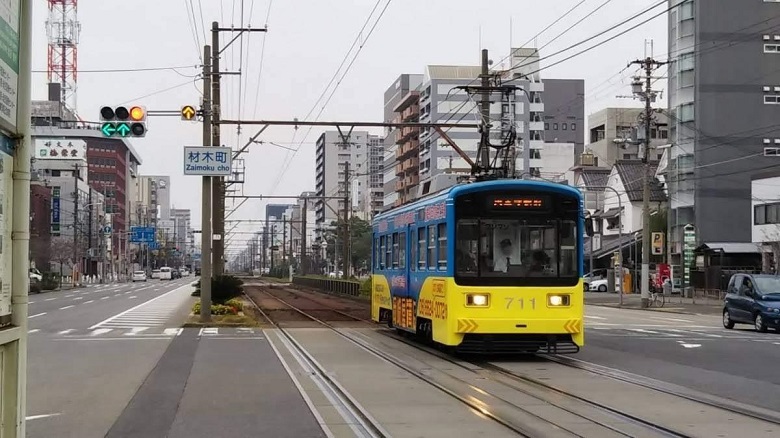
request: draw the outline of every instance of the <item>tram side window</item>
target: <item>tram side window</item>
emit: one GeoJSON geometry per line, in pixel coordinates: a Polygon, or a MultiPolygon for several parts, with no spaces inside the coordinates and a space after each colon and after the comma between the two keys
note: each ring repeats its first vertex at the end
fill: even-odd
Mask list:
{"type": "Polygon", "coordinates": [[[405,270],[407,269],[406,264],[406,244],[407,246],[406,232],[398,233],[399,239],[399,254],[398,263],[401,269],[405,270]]]}
{"type": "Polygon", "coordinates": [[[396,270],[399,266],[399,255],[400,251],[399,244],[399,237],[398,233],[393,233],[392,238],[392,267],[396,270]]]}
{"type": "Polygon", "coordinates": [[[380,269],[380,261],[379,263],[380,257],[379,258],[380,250],[379,252],[380,247],[380,240],[377,236],[374,240],[373,257],[373,261],[374,269],[380,269]]]}
{"type": "Polygon", "coordinates": [[[417,242],[414,235],[418,234],[413,229],[409,235],[409,241],[412,251],[409,255],[409,268],[413,271],[417,271],[417,242]]]}
{"type": "Polygon", "coordinates": [[[387,235],[386,237],[385,260],[386,269],[392,269],[392,251],[393,249],[392,244],[391,235],[387,235]]]}
{"type": "Polygon", "coordinates": [[[380,269],[384,270],[385,268],[385,258],[384,258],[386,250],[385,251],[386,245],[386,236],[381,236],[380,239],[380,245],[379,250],[378,257],[380,268],[380,269]]]}
{"type": "Polygon", "coordinates": [[[431,224],[428,228],[428,269],[436,269],[436,226],[431,224]]]}
{"type": "Polygon", "coordinates": [[[438,241],[439,245],[438,250],[438,266],[440,270],[446,270],[447,266],[447,240],[446,223],[439,223],[438,226],[438,241]]]}
{"type": "Polygon", "coordinates": [[[420,270],[424,270],[426,266],[426,244],[425,229],[425,227],[418,228],[418,256],[419,254],[418,265],[420,270]]]}

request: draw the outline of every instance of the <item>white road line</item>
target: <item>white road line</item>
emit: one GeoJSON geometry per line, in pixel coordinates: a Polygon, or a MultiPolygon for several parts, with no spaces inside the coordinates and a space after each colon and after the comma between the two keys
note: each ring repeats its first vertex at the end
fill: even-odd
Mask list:
{"type": "Polygon", "coordinates": [[[693,323],[693,321],[685,319],[670,318],[660,317],[650,317],[651,319],[664,321],[679,322],[693,323]]]}
{"type": "Polygon", "coordinates": [[[29,330],[28,333],[29,334],[35,333],[41,330],[39,329],[31,329],[33,330],[29,330]]]}
{"type": "Polygon", "coordinates": [[[47,414],[31,416],[27,416],[26,419],[27,421],[32,420],[40,419],[54,416],[58,416],[62,414],[60,413],[55,413],[51,414],[47,414]]]}
{"type": "Polygon", "coordinates": [[[122,295],[118,293],[114,295],[116,297],[122,295]]]}
{"type": "Polygon", "coordinates": [[[65,298],[69,298],[75,296],[72,294],[68,295],[65,295],[65,298]]]}
{"type": "Polygon", "coordinates": [[[81,300],[84,298],[82,297],[76,297],[75,296],[74,301],[77,300],[81,300]]]}
{"type": "Polygon", "coordinates": [[[178,336],[183,332],[183,328],[166,328],[163,333],[165,335],[174,336],[178,336]]]}
{"type": "Polygon", "coordinates": [[[87,304],[92,303],[96,300],[90,300],[85,302],[82,304],[87,304]]]}
{"type": "Polygon", "coordinates": [[[47,314],[47,312],[43,312],[41,313],[29,316],[28,319],[30,319],[45,315],[47,314]]]}
{"type": "Polygon", "coordinates": [[[101,298],[101,300],[105,300],[110,298],[109,296],[105,296],[101,298]]]}
{"type": "Polygon", "coordinates": [[[71,332],[75,331],[75,329],[65,329],[67,330],[63,330],[59,332],[58,331],[58,335],[65,335],[71,332]]]}
{"type": "Polygon", "coordinates": [[[585,315],[585,318],[592,319],[600,320],[604,320],[608,318],[606,318],[597,316],[588,315],[585,315]]]}
{"type": "Polygon", "coordinates": [[[96,336],[108,333],[112,331],[114,329],[106,328],[100,328],[93,330],[90,334],[90,336],[96,336]]]}
{"type": "Polygon", "coordinates": [[[127,298],[129,299],[134,299],[138,297],[134,295],[129,297],[127,298]]]}
{"type": "Polygon", "coordinates": [[[150,327],[134,327],[136,328],[132,328],[130,332],[123,335],[127,336],[131,336],[136,335],[148,329],[150,327]]]}
{"type": "Polygon", "coordinates": [[[64,310],[67,309],[74,307],[74,305],[69,305],[67,306],[61,307],[60,310],[64,310]]]}
{"type": "Polygon", "coordinates": [[[43,300],[45,301],[52,301],[58,299],[56,298],[49,298],[47,299],[43,300]]]}

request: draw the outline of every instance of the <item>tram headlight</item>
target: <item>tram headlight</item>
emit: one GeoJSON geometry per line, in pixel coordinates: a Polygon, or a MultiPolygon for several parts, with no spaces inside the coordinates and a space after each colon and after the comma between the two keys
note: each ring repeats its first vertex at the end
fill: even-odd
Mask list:
{"type": "Polygon", "coordinates": [[[570,295],[564,294],[549,294],[547,297],[548,306],[553,307],[568,307],[570,304],[570,295]]]}
{"type": "Polygon", "coordinates": [[[466,294],[466,305],[473,307],[487,307],[489,304],[489,294],[466,294]]]}

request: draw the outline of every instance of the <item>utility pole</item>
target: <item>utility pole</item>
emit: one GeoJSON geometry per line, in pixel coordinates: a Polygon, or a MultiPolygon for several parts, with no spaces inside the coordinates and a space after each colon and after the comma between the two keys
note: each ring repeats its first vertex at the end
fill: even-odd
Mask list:
{"type": "Polygon", "coordinates": [[[301,230],[301,250],[300,248],[301,256],[301,275],[307,275],[308,271],[307,246],[307,239],[306,235],[307,231],[307,220],[308,198],[304,197],[303,200],[303,208],[301,214],[302,221],[301,230]]]}
{"type": "MultiPolygon", "coordinates": [[[[213,177],[212,182],[213,214],[213,234],[219,237],[213,241],[213,270],[215,276],[222,275],[224,270],[224,189],[224,182],[222,177],[213,177]]],[[[221,84],[220,57],[219,24],[215,20],[212,24],[212,77],[211,81],[212,91],[212,146],[221,146],[221,138],[219,122],[221,117],[221,84]]]]}
{"type": "Polygon", "coordinates": [[[653,109],[651,105],[657,95],[652,89],[652,72],[666,62],[655,61],[650,55],[643,60],[635,60],[631,64],[639,65],[643,67],[645,75],[643,84],[638,78],[632,84],[634,94],[644,100],[645,104],[644,122],[645,136],[642,153],[640,155],[644,164],[643,194],[642,247],[641,284],[641,308],[649,308],[650,298],[650,281],[649,268],[651,240],[650,217],[650,184],[652,176],[652,171],[649,162],[651,151],[651,124],[653,120],[653,109]]]}
{"type": "MultiPolygon", "coordinates": [[[[211,77],[212,97],[212,146],[221,146],[220,122],[221,118],[221,75],[226,74],[240,74],[240,72],[221,72],[220,67],[220,54],[245,32],[267,32],[266,28],[248,28],[240,27],[220,28],[218,22],[214,21],[212,25],[212,57],[211,61],[212,67],[211,77]],[[220,41],[219,36],[220,32],[227,32],[238,33],[224,47],[220,47],[220,41]]],[[[225,182],[224,177],[213,177],[212,192],[214,206],[213,213],[213,234],[220,237],[213,242],[214,256],[214,275],[222,275],[224,271],[225,223],[225,182]]]]}
{"type": "Polygon", "coordinates": [[[76,266],[78,258],[78,213],[79,193],[79,189],[78,185],[80,168],[79,164],[74,164],[74,191],[73,195],[74,199],[73,228],[73,247],[72,280],[75,285],[76,279],[76,266]]]}
{"type": "Polygon", "coordinates": [[[287,241],[287,224],[286,215],[282,214],[283,235],[283,239],[281,251],[281,256],[283,263],[286,261],[287,257],[286,253],[287,241]]]}
{"type": "Polygon", "coordinates": [[[480,155],[477,160],[478,164],[482,169],[487,170],[490,164],[490,150],[488,145],[490,125],[489,121],[490,113],[490,93],[489,88],[490,84],[488,50],[483,48],[481,55],[481,85],[482,89],[481,94],[481,116],[482,120],[481,125],[481,142],[479,147],[480,155]]]}
{"type": "MultiPolygon", "coordinates": [[[[211,176],[202,176],[202,198],[201,227],[202,231],[201,266],[201,323],[210,323],[211,315],[211,288],[212,266],[212,181],[211,176]]],[[[211,47],[207,45],[204,47],[203,86],[203,129],[202,138],[204,147],[210,146],[212,138],[211,131],[212,127],[211,120],[212,109],[211,94],[211,47]]]]}
{"type": "Polygon", "coordinates": [[[292,266],[294,261],[293,242],[294,244],[293,233],[294,229],[293,224],[294,222],[291,217],[289,222],[290,228],[289,250],[289,255],[288,255],[290,262],[290,266],[292,266]]]}
{"type": "Polygon", "coordinates": [[[344,183],[345,190],[344,203],[344,227],[343,242],[342,246],[343,250],[343,270],[344,274],[343,278],[348,278],[350,267],[350,222],[350,215],[349,213],[351,209],[350,200],[349,175],[350,175],[350,161],[345,162],[344,183]]]}

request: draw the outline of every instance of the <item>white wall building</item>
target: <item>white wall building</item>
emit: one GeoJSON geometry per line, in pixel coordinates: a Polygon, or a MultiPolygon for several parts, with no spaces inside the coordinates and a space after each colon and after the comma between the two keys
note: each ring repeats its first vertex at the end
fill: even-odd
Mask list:
{"type": "Polygon", "coordinates": [[[760,245],[763,256],[763,267],[765,272],[776,272],[780,261],[780,175],[776,176],[767,175],[760,175],[751,181],[752,213],[752,242],[760,245]]]}

